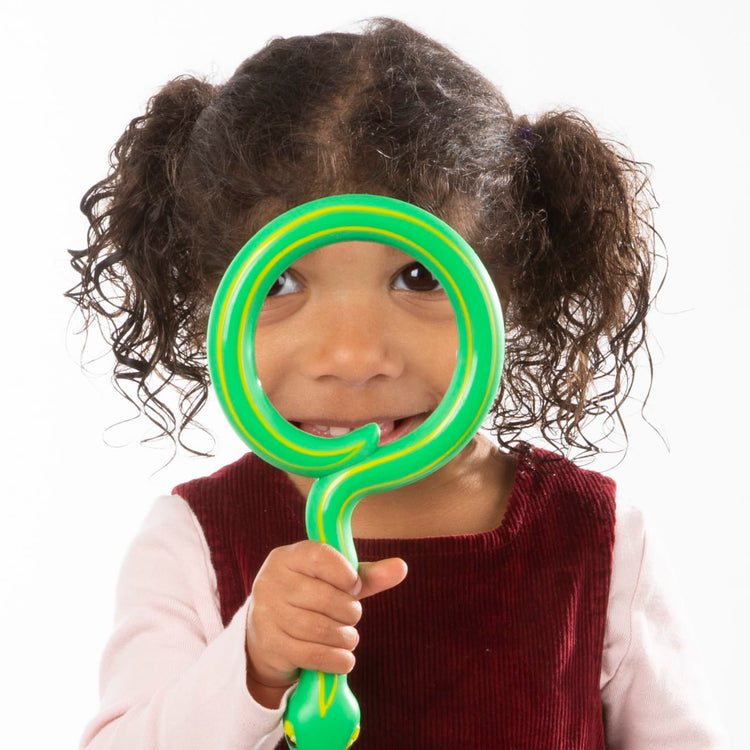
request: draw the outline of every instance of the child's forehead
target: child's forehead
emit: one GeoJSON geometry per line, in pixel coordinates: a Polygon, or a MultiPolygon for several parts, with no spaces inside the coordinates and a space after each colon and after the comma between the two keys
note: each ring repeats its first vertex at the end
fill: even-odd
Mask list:
{"type": "Polygon", "coordinates": [[[309,265],[326,265],[343,261],[359,259],[375,260],[387,263],[400,263],[414,259],[412,256],[397,247],[383,243],[361,240],[349,240],[321,246],[298,259],[294,265],[300,266],[309,265]]]}

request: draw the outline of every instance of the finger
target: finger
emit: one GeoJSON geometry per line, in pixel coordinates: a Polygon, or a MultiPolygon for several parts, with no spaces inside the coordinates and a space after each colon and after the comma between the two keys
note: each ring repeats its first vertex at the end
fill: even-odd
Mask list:
{"type": "Polygon", "coordinates": [[[340,590],[354,594],[358,585],[358,579],[357,572],[349,561],[343,555],[328,544],[308,540],[294,545],[290,549],[289,568],[299,573],[322,580],[340,590]]]}
{"type": "Polygon", "coordinates": [[[331,647],[316,643],[312,643],[293,639],[289,639],[287,653],[292,662],[302,669],[325,672],[331,674],[348,674],[353,668],[356,660],[351,650],[331,647]]]}
{"type": "Polygon", "coordinates": [[[343,625],[355,626],[362,616],[362,607],[357,598],[339,589],[324,581],[296,573],[289,581],[285,595],[286,603],[296,609],[320,614],[334,620],[343,625]]]}
{"type": "Polygon", "coordinates": [[[389,558],[380,561],[368,563],[364,562],[359,564],[359,575],[361,582],[361,590],[359,594],[360,599],[376,594],[396,586],[404,580],[408,571],[405,561],[399,558],[389,558]]]}
{"type": "Polygon", "coordinates": [[[266,686],[275,686],[287,684],[296,678],[296,669],[311,669],[340,674],[348,673],[354,665],[354,658],[351,652],[358,639],[358,633],[343,629],[335,636],[336,626],[332,625],[328,630],[322,626],[314,636],[331,641],[334,645],[308,640],[314,633],[304,633],[305,627],[295,627],[292,623],[307,615],[286,607],[284,611],[283,625],[278,621],[274,622],[264,619],[262,629],[252,618],[248,621],[246,640],[246,650],[248,657],[248,668],[254,680],[266,686]]]}
{"type": "Polygon", "coordinates": [[[356,647],[359,641],[359,636],[355,627],[348,625],[343,625],[337,621],[318,613],[301,610],[297,610],[292,617],[285,620],[280,626],[281,630],[288,636],[293,639],[351,651],[356,647]]]}

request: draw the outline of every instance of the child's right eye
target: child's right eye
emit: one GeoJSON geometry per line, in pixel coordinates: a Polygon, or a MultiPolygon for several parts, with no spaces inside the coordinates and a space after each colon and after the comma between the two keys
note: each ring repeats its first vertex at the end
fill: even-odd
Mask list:
{"type": "Polygon", "coordinates": [[[440,282],[432,272],[422,264],[418,262],[413,262],[404,268],[397,274],[392,283],[393,289],[405,291],[422,292],[429,292],[442,291],[443,288],[440,282]]]}
{"type": "Polygon", "coordinates": [[[296,293],[301,291],[301,285],[292,272],[288,270],[282,273],[276,280],[269,291],[266,297],[276,297],[296,293]]]}

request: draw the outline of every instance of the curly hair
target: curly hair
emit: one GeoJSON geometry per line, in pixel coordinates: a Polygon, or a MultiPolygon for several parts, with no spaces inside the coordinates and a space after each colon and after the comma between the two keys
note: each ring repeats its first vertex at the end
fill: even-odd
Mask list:
{"type": "Polygon", "coordinates": [[[87,248],[70,253],[81,282],[67,293],[83,312],[86,324],[103,318],[115,357],[114,378],[121,391],[137,402],[162,433],[179,441],[206,399],[209,385],[204,331],[212,296],[229,262],[247,238],[275,215],[310,199],[338,193],[367,192],[393,196],[425,208],[454,226],[478,252],[498,287],[506,314],[507,355],[501,388],[492,413],[499,443],[510,449],[530,427],[563,453],[574,447],[593,454],[598,446],[583,434],[586,423],[602,415],[622,422],[619,410],[632,388],[638,351],[648,354],[645,317],[650,306],[656,235],[651,222],[653,203],[646,166],[629,158],[620,146],[604,141],[579,113],[554,111],[533,122],[515,115],[496,88],[449,50],[400,22],[377,18],[358,33],[336,33],[273,40],[220,86],[188,75],[169,82],[149,102],[145,113],[132,121],[113,148],[108,175],[86,192],[80,207],[90,223],[87,248]],[[169,385],[178,388],[178,412],[176,416],[162,394],[169,385]]]}

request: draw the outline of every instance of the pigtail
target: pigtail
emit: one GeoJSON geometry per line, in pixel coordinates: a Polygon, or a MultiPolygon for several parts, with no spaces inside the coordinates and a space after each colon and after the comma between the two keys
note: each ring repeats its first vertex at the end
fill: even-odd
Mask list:
{"type": "Polygon", "coordinates": [[[651,360],[647,346],[645,317],[651,303],[655,232],[651,220],[653,201],[645,166],[623,155],[614,145],[602,141],[592,126],[578,114],[566,112],[548,114],[532,125],[523,117],[516,122],[514,137],[517,156],[510,182],[510,200],[518,207],[517,222],[506,246],[511,288],[507,314],[509,330],[507,368],[498,402],[497,428],[506,446],[526,428],[537,428],[552,445],[575,447],[589,454],[599,452],[595,442],[584,435],[583,426],[596,416],[606,416],[608,435],[621,420],[619,409],[633,388],[636,352],[642,349],[650,372],[651,360]]]}
{"type": "Polygon", "coordinates": [[[86,329],[97,317],[105,321],[106,333],[115,355],[114,382],[119,391],[142,409],[163,434],[172,435],[176,428],[180,444],[182,430],[206,401],[208,380],[203,347],[205,304],[189,233],[180,215],[178,187],[183,163],[196,120],[211,101],[215,88],[205,81],[185,76],[171,81],[149,101],[145,114],[131,121],[111,152],[109,175],[86,192],[80,206],[89,223],[86,250],[70,251],[72,264],[82,281],[67,293],[83,313],[86,329]],[[179,382],[179,418],[175,416],[163,399],[164,389],[179,382]]]}

